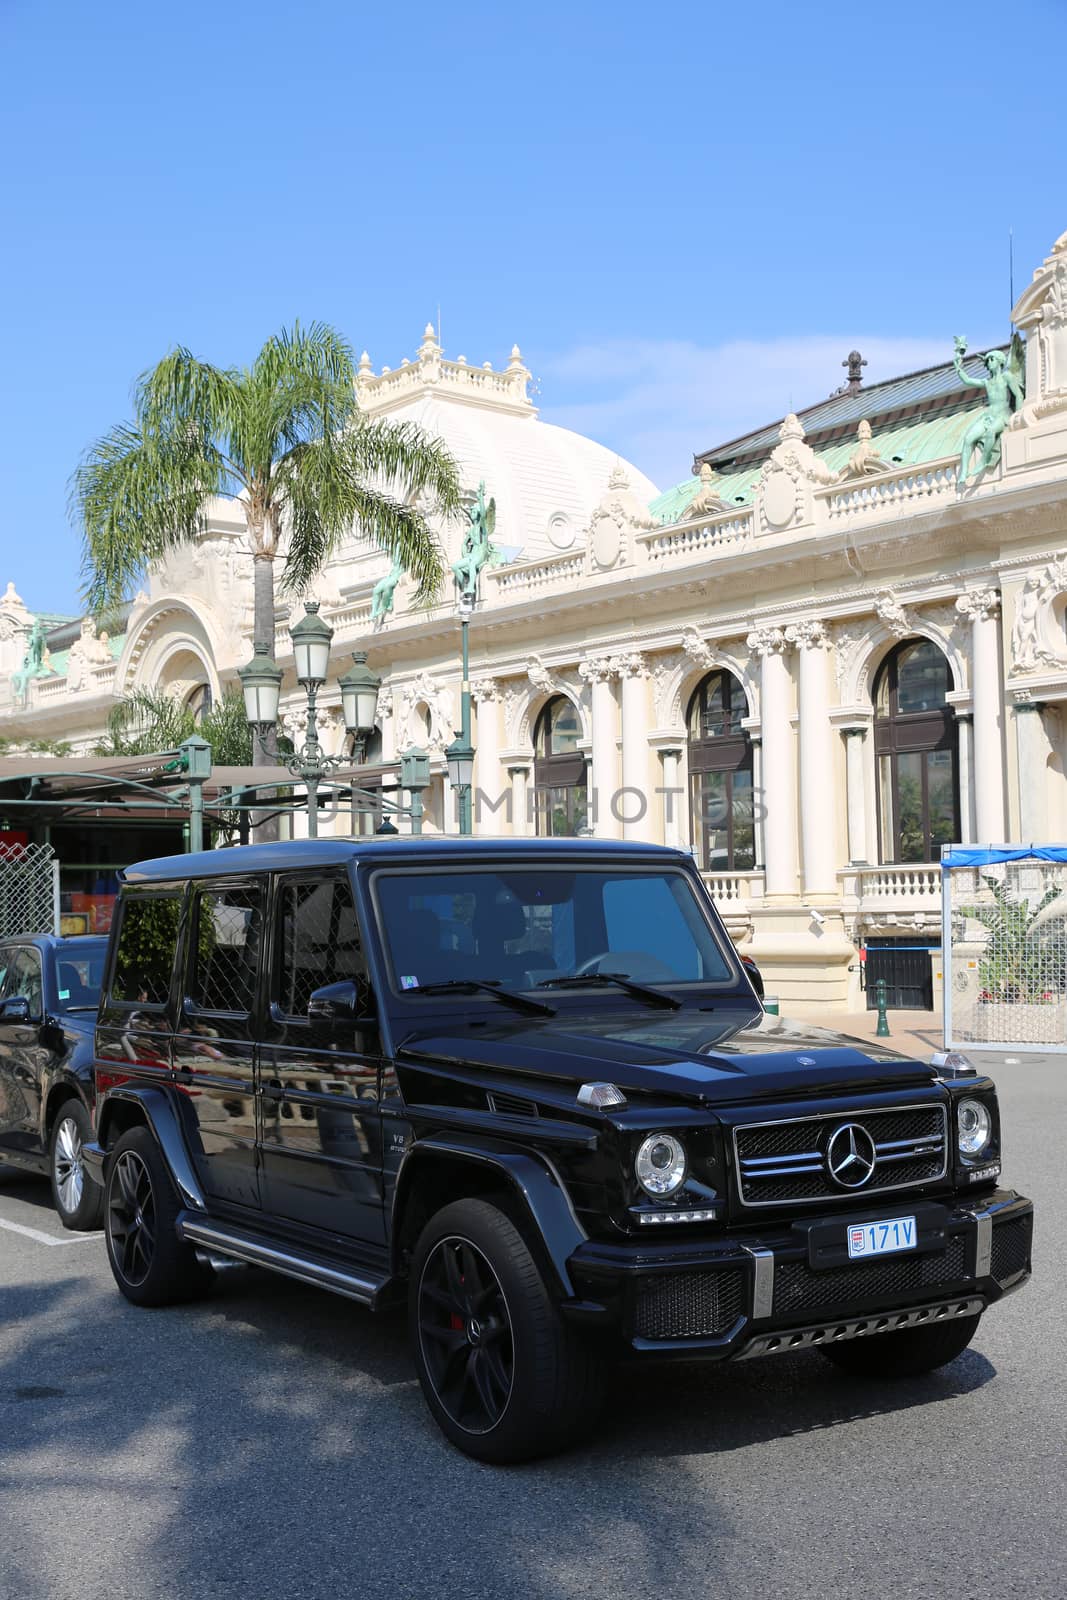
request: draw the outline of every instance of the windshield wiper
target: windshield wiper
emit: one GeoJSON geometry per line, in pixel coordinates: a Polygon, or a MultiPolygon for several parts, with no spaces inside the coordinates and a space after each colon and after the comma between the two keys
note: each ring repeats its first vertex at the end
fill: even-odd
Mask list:
{"type": "Polygon", "coordinates": [[[511,1006],[514,1010],[533,1015],[555,1015],[555,1008],[542,1002],[502,988],[500,979],[458,978],[416,985],[403,990],[403,994],[429,994],[450,992],[484,992],[503,1003],[511,1006]]]}
{"type": "Polygon", "coordinates": [[[579,987],[588,984],[614,984],[638,998],[644,999],[655,1005],[670,1009],[680,1009],[681,1001],[659,989],[631,980],[626,974],[601,971],[587,974],[574,974],[544,979],[537,984],[537,988],[564,988],[579,987]]]}

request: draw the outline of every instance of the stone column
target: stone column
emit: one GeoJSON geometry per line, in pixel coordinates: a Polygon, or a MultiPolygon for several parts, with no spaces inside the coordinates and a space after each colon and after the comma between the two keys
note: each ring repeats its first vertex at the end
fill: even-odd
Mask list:
{"type": "Polygon", "coordinates": [[[864,745],[868,729],[866,724],[845,725],[842,730],[846,745],[846,774],[849,859],[851,865],[868,865],[864,745]]]}
{"type": "Polygon", "coordinates": [[[973,753],[973,713],[969,711],[956,711],[957,730],[958,769],[960,804],[960,842],[966,844],[973,843],[976,838],[976,814],[973,753]]]}
{"type": "Polygon", "coordinates": [[[511,784],[512,822],[512,831],[517,836],[524,836],[535,831],[527,817],[528,793],[528,784],[531,762],[509,763],[508,773],[511,784]]]}
{"type": "Polygon", "coordinates": [[[829,639],[823,623],[809,620],[789,628],[788,637],[797,645],[799,656],[799,791],[804,895],[831,899],[837,891],[836,866],[835,790],[833,771],[833,741],[830,721],[827,652],[829,639]]]}
{"type": "Polygon", "coordinates": [[[760,714],[763,749],[765,880],[767,897],[792,898],[797,892],[796,806],[794,776],[793,739],[790,704],[790,674],[785,660],[786,638],[781,628],[761,627],[748,635],[747,644],[761,658],[761,705],[760,714]]]}
{"type": "Polygon", "coordinates": [[[617,728],[616,707],[611,681],[616,671],[615,663],[607,656],[586,659],[578,663],[579,675],[591,685],[592,716],[592,753],[590,767],[590,821],[597,838],[619,838],[622,830],[612,812],[612,801],[618,787],[617,770],[617,728]]]}
{"type": "Polygon", "coordinates": [[[392,688],[388,685],[383,685],[379,692],[377,711],[378,725],[380,729],[382,742],[381,759],[383,763],[389,763],[398,759],[396,732],[396,720],[393,714],[394,700],[392,688]]]}
{"type": "Polygon", "coordinates": [[[1031,700],[1029,690],[1022,690],[1015,693],[1014,716],[1017,742],[1020,813],[1020,839],[1023,844],[1048,840],[1048,775],[1047,762],[1049,744],[1045,730],[1042,705],[1031,700]]]}
{"type": "Polygon", "coordinates": [[[661,784],[662,792],[662,823],[663,843],[676,848],[682,845],[682,809],[685,804],[685,793],[680,791],[680,767],[682,752],[680,746],[660,747],[659,753],[662,766],[661,784]]]}
{"type": "Polygon", "coordinates": [[[622,771],[622,789],[627,791],[619,797],[619,810],[624,820],[621,824],[624,838],[651,839],[654,825],[651,813],[648,778],[648,697],[647,686],[648,670],[644,657],[637,651],[617,658],[615,664],[621,679],[622,771]]]}
{"type": "Polygon", "coordinates": [[[473,738],[476,754],[472,811],[472,829],[475,834],[498,834],[504,831],[506,819],[506,792],[502,782],[499,755],[500,742],[499,685],[495,679],[485,678],[472,682],[471,693],[476,710],[476,725],[473,738]]]}
{"type": "Polygon", "coordinates": [[[977,842],[984,844],[1003,842],[1006,834],[1004,796],[1004,769],[1002,739],[1001,696],[997,620],[1000,602],[998,591],[990,587],[966,592],[957,599],[956,611],[972,623],[972,653],[971,672],[974,701],[974,785],[976,800],[977,842]]]}

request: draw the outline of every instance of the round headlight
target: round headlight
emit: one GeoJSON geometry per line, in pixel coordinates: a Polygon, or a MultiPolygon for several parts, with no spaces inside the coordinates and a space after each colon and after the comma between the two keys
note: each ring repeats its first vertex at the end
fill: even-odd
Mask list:
{"type": "Polygon", "coordinates": [[[637,1152],[635,1169],[638,1180],[644,1190],[653,1197],[660,1198],[673,1194],[685,1180],[687,1165],[685,1150],[680,1141],[670,1134],[656,1133],[645,1139],[637,1152]]]}
{"type": "Polygon", "coordinates": [[[992,1121],[988,1107],[980,1101],[972,1099],[962,1099],[957,1106],[958,1144],[960,1152],[967,1155],[976,1155],[981,1153],[989,1142],[992,1131],[992,1121]]]}

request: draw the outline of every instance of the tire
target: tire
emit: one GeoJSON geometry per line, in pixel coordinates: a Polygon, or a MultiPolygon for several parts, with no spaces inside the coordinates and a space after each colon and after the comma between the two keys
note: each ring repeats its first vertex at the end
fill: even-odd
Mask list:
{"type": "Polygon", "coordinates": [[[80,1099],[72,1097],[61,1106],[53,1124],[49,1144],[49,1172],[54,1207],[63,1225],[71,1231],[90,1231],[99,1228],[103,1216],[104,1192],[85,1170],[81,1147],[93,1137],[89,1113],[80,1099]]]}
{"type": "Polygon", "coordinates": [[[468,1198],[446,1206],[425,1226],[414,1251],[409,1287],[409,1325],[419,1379],[430,1410],[445,1436],[464,1453],[479,1460],[502,1464],[529,1460],[563,1449],[588,1427],[602,1405],[607,1367],[590,1343],[562,1321],[539,1269],[519,1229],[495,1204],[468,1198]]]}
{"type": "Polygon", "coordinates": [[[921,1376],[953,1361],[968,1347],[978,1328],[981,1318],[979,1314],[950,1322],[865,1337],[835,1345],[819,1346],[820,1353],[840,1369],[860,1378],[896,1380],[921,1376]]]}
{"type": "Polygon", "coordinates": [[[154,1136],[147,1127],[138,1126],[122,1135],[109,1155],[106,1169],[104,1225],[107,1253],[117,1285],[127,1299],[140,1306],[160,1306],[195,1299],[207,1290],[213,1276],[212,1268],[198,1260],[194,1249],[178,1237],[175,1224],[180,1207],[177,1194],[154,1136]]]}

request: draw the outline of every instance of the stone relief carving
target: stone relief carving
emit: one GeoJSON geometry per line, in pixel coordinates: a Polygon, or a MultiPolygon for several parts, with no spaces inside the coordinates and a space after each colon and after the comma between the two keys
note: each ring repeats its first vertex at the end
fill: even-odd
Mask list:
{"type": "Polygon", "coordinates": [[[401,692],[400,724],[408,747],[426,745],[431,752],[440,753],[453,737],[451,694],[430,673],[423,671],[411,682],[405,685],[401,692]],[[419,713],[419,706],[425,706],[429,722],[428,732],[419,713]]]}
{"type": "Polygon", "coordinates": [[[1067,651],[1064,647],[1062,628],[1056,626],[1053,610],[1053,601],[1067,586],[1067,553],[1062,553],[1042,569],[1028,573],[1022,588],[1016,599],[1014,620],[1010,638],[1011,669],[1014,674],[1024,674],[1036,671],[1041,667],[1064,666],[1067,662],[1067,651]]]}
{"type": "Polygon", "coordinates": [[[611,665],[618,677],[649,677],[649,668],[647,662],[643,654],[638,651],[634,651],[611,657],[611,665]]]}
{"type": "Polygon", "coordinates": [[[666,722],[669,709],[669,692],[671,683],[687,656],[679,651],[657,656],[652,668],[653,700],[655,724],[661,726],[666,722]]]}
{"type": "Polygon", "coordinates": [[[804,429],[796,415],[791,413],[784,419],[779,432],[780,443],[773,449],[761,476],[758,492],[758,500],[763,521],[770,530],[778,531],[798,520],[809,520],[812,512],[811,490],[817,486],[828,485],[836,481],[836,476],[806,443],[804,429]]]}
{"type": "Polygon", "coordinates": [[[111,665],[113,660],[109,646],[109,635],[105,630],[98,635],[96,621],[88,616],[82,619],[79,638],[70,647],[68,658],[68,686],[73,691],[79,691],[89,680],[90,668],[94,666],[111,665]]]}
{"type": "Polygon", "coordinates": [[[956,612],[972,621],[979,620],[988,620],[999,614],[1000,604],[1000,592],[991,587],[966,591],[956,599],[956,612]]]}
{"type": "Polygon", "coordinates": [[[534,688],[545,694],[553,694],[561,692],[561,683],[558,677],[545,665],[540,657],[536,654],[531,656],[527,666],[527,676],[529,681],[534,688]]]}
{"type": "Polygon", "coordinates": [[[771,655],[782,653],[787,649],[789,641],[784,630],[780,627],[754,626],[746,638],[746,644],[749,649],[762,658],[771,655]]]}
{"type": "Polygon", "coordinates": [[[585,682],[590,684],[607,681],[616,676],[618,672],[616,658],[605,655],[583,659],[578,664],[578,675],[585,682]]]}
{"type": "Polygon", "coordinates": [[[885,592],[876,599],[874,609],[879,619],[894,638],[901,639],[914,630],[912,620],[906,609],[891,590],[885,592]]]}
{"type": "Polygon", "coordinates": [[[788,626],[785,631],[786,641],[805,648],[818,649],[829,647],[831,642],[825,625],[819,620],[808,620],[788,626]]]}
{"type": "Polygon", "coordinates": [[[652,529],[658,525],[643,503],[630,487],[629,478],[618,463],[611,473],[606,491],[591,515],[589,529],[588,564],[592,571],[606,571],[632,560],[632,536],[635,531],[652,529]]]}
{"type": "Polygon", "coordinates": [[[501,692],[498,680],[487,677],[471,681],[471,694],[474,701],[478,704],[491,701],[498,701],[501,697],[501,692]]]}

